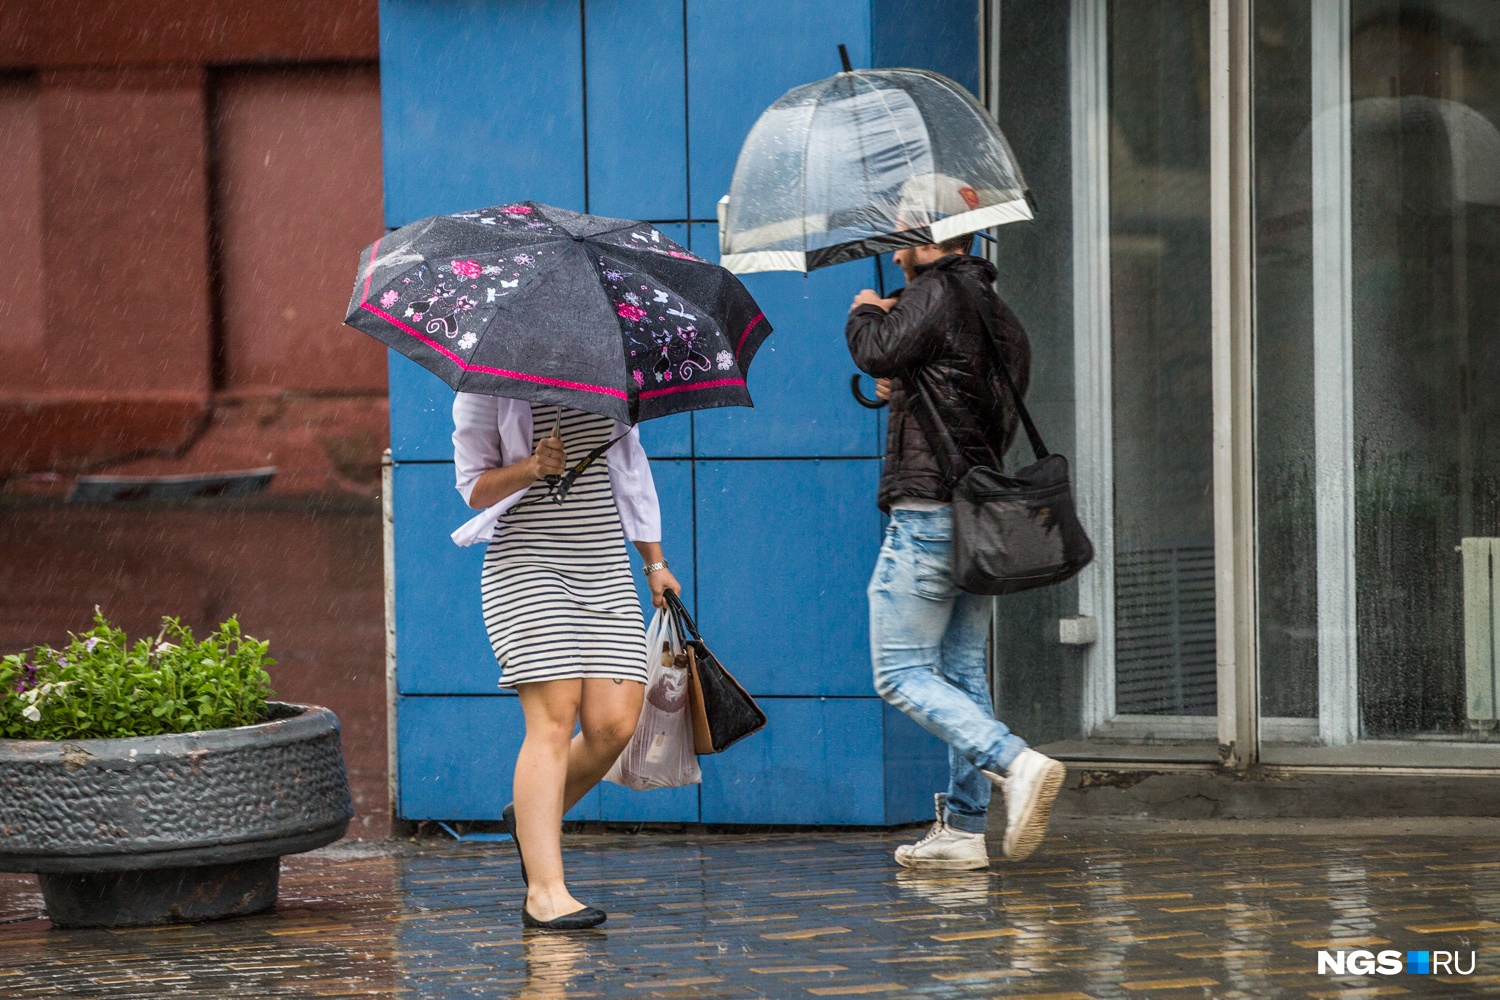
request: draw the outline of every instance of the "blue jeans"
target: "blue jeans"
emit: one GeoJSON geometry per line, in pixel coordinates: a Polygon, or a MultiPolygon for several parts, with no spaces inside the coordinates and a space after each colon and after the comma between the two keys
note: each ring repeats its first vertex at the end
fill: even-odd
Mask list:
{"type": "Polygon", "coordinates": [[[994,717],[986,667],[986,645],[993,598],[959,591],[951,581],[952,515],[948,508],[930,511],[893,510],[868,592],[874,683],[881,697],[949,745],[950,773],[946,821],[957,830],[983,833],[991,786],[979,769],[1002,775],[1027,744],[994,717]]]}

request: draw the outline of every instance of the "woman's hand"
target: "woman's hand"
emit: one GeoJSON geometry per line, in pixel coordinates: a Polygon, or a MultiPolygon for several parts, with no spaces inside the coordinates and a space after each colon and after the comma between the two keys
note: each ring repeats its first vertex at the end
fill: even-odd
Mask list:
{"type": "Polygon", "coordinates": [[[890,397],[891,382],[891,378],[878,378],[876,381],[876,395],[878,400],[885,401],[889,401],[890,397]]]}
{"type": "Polygon", "coordinates": [[[566,467],[566,453],[563,443],[554,428],[553,434],[540,440],[530,460],[532,464],[533,479],[542,479],[552,475],[561,475],[566,467]]]}
{"type": "Polygon", "coordinates": [[[533,454],[506,466],[487,470],[477,479],[469,497],[469,503],[472,508],[483,510],[518,492],[528,489],[533,483],[550,475],[561,475],[566,467],[566,453],[563,443],[555,432],[539,442],[533,454]]]}
{"type": "Polygon", "coordinates": [[[657,541],[634,541],[635,545],[642,558],[644,566],[651,566],[661,562],[663,567],[647,574],[647,582],[652,594],[653,604],[657,609],[664,609],[666,604],[664,593],[669,589],[680,596],[682,588],[670,570],[664,565],[666,561],[661,543],[657,541]]]}
{"type": "Polygon", "coordinates": [[[682,588],[680,584],[669,569],[664,568],[648,575],[647,581],[652,593],[652,601],[655,608],[662,609],[666,608],[665,591],[670,590],[680,596],[682,588]]]}

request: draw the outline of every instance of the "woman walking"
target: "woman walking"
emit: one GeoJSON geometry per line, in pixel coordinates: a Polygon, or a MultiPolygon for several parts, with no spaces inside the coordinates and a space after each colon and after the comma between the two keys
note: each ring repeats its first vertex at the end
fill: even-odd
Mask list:
{"type": "Polygon", "coordinates": [[[566,887],[561,852],[561,817],[603,778],[633,734],[642,705],[647,674],[644,626],[623,540],[628,536],[640,551],[655,606],[665,606],[664,590],[681,591],[662,554],[659,509],[653,479],[636,429],[592,413],[505,398],[459,392],[453,405],[456,487],[469,505],[483,511],[452,535],[457,544],[489,543],[480,580],[484,620],[501,672],[499,686],[517,691],[525,720],[525,738],[516,762],[512,803],[503,817],[522,857],[521,870],[528,887],[522,914],[524,926],[567,930],[598,926],[607,914],[576,900],[566,887]],[[598,450],[598,455],[574,478],[561,503],[554,503],[556,478],[598,450]]]}

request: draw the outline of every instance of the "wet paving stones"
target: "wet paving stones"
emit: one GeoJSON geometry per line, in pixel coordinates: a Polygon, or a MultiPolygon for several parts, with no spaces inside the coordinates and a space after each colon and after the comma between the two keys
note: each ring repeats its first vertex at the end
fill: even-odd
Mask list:
{"type": "Polygon", "coordinates": [[[919,874],[895,867],[889,853],[909,831],[730,835],[588,834],[568,838],[574,895],[609,911],[611,920],[597,931],[561,935],[522,930],[518,917],[522,890],[514,852],[508,844],[397,843],[344,845],[285,861],[279,905],[268,914],[202,925],[114,931],[62,931],[36,916],[41,900],[28,878],[0,878],[0,998],[410,998],[504,997],[531,1000],[602,998],[1022,997],[1037,1000],[1204,998],[1500,996],[1500,837],[1259,837],[1082,833],[1054,836],[1032,860],[979,873],[919,874]],[[1474,975],[1317,975],[1319,948],[1478,953],[1474,975]]]}

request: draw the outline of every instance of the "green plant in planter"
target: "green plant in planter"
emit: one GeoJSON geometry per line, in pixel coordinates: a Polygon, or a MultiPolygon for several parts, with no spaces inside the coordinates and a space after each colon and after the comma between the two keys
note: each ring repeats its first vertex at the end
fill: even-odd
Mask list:
{"type": "Polygon", "coordinates": [[[165,618],[158,636],[130,643],[124,631],[111,625],[97,610],[93,630],[72,636],[66,648],[39,647],[0,658],[0,738],[40,740],[135,737],[236,727],[264,721],[267,699],[274,696],[264,667],[275,662],[266,656],[268,643],[243,635],[235,616],[200,641],[177,618],[165,618]]]}

